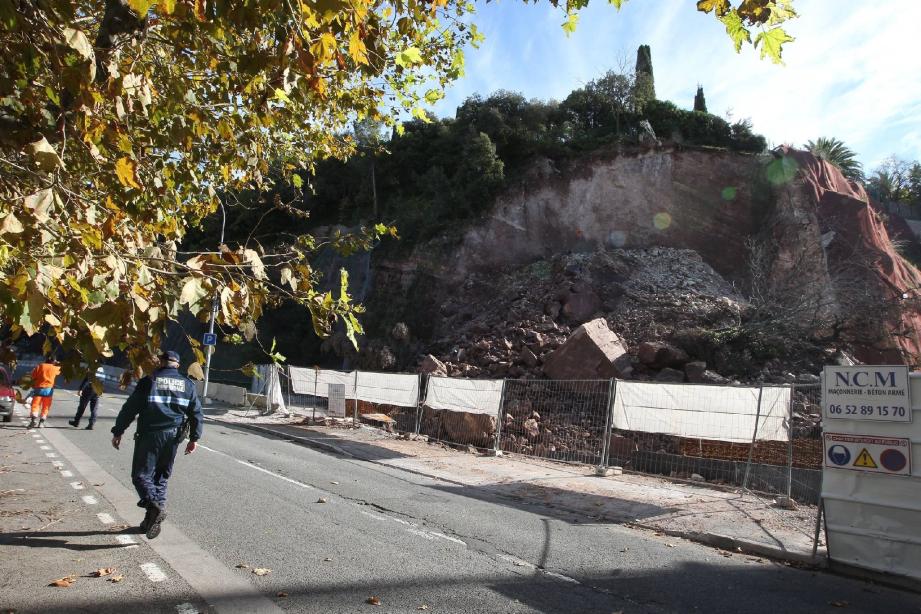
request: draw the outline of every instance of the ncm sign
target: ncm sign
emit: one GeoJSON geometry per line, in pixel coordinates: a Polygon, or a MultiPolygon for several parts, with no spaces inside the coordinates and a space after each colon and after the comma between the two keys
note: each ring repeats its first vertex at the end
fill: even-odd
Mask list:
{"type": "Polygon", "coordinates": [[[838,371],[834,373],[835,383],[836,386],[864,388],[868,387],[873,388],[885,387],[896,388],[897,373],[894,370],[886,372],[882,371],[863,371],[847,372],[838,371]]]}

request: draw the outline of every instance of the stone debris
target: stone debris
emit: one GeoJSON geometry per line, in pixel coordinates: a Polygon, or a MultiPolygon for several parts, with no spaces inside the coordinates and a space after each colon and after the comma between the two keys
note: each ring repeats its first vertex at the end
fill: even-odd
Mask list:
{"type": "Polygon", "coordinates": [[[545,361],[543,372],[552,379],[608,379],[613,377],[628,378],[632,371],[631,361],[626,348],[620,338],[608,328],[606,321],[602,318],[598,318],[582,325],[557,349],[550,354],[545,361]]]}

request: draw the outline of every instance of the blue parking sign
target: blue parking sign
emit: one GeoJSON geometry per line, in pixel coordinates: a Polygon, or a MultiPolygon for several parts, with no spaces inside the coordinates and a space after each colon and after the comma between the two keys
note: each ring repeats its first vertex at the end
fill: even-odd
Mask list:
{"type": "Polygon", "coordinates": [[[217,341],[217,333],[204,333],[202,342],[204,346],[215,346],[217,341]]]}

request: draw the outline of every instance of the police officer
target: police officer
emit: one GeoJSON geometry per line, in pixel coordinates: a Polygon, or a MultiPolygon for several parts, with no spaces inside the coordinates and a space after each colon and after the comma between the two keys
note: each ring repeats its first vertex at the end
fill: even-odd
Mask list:
{"type": "Polygon", "coordinates": [[[179,373],[179,355],[172,350],[160,354],[161,368],[151,375],[141,379],[123,406],[111,431],[113,435],[112,444],[118,450],[124,432],[137,415],[138,421],[132,465],[132,480],[140,498],[138,506],[146,509],[145,517],[139,529],[150,539],[159,536],[165,515],[167,482],[171,474],[176,453],[184,435],[184,426],[188,426],[189,440],[184,454],[192,454],[202,434],[203,422],[202,408],[193,382],[179,373]]]}

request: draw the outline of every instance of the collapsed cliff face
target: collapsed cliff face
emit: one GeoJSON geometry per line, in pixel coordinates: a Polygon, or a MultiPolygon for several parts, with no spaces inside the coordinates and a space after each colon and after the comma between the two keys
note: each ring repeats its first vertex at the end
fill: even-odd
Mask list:
{"type": "Polygon", "coordinates": [[[562,176],[546,163],[523,186],[500,197],[488,219],[469,229],[453,256],[448,276],[462,277],[471,271],[481,271],[528,263],[564,252],[589,252],[601,249],[668,247],[696,250],[718,272],[733,277],[744,273],[745,238],[756,230],[761,215],[754,188],[761,164],[755,156],[719,151],[655,151],[585,161],[574,174],[562,176]]]}
{"type": "Polygon", "coordinates": [[[814,349],[798,368],[815,371],[836,350],[856,351],[861,360],[916,363],[919,355],[918,271],[901,259],[861,189],[849,183],[836,168],[803,152],[785,151],[772,158],[715,151],[660,151],[588,160],[565,177],[543,163],[527,185],[502,196],[488,217],[470,227],[459,241],[440,240],[417,248],[411,258],[377,263],[369,311],[376,320],[377,335],[365,355],[365,367],[411,369],[422,354],[432,353],[447,362],[451,375],[523,377],[540,376],[542,359],[578,324],[601,315],[628,344],[706,333],[710,359],[745,371],[752,378],[769,367],[779,372],[792,367],[776,360],[786,349],[789,362],[814,349]],[[389,333],[396,322],[407,322],[410,334],[395,340],[389,333]],[[752,339],[769,350],[743,347],[752,339]],[[387,365],[374,363],[382,354],[388,356],[387,365]]]}

